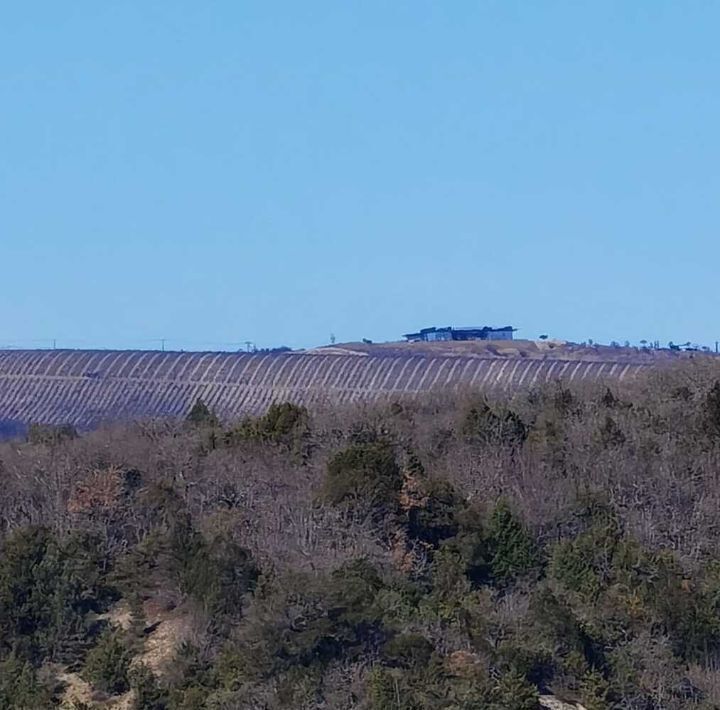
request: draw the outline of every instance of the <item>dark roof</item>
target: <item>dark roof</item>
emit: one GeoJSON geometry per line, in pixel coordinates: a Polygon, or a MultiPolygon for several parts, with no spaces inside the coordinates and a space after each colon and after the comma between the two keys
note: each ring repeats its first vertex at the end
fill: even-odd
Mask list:
{"type": "Polygon", "coordinates": [[[416,332],[405,334],[404,337],[417,336],[430,333],[439,332],[474,332],[485,333],[503,331],[516,331],[517,329],[509,325],[505,326],[499,327],[484,326],[460,327],[445,326],[447,327],[435,327],[423,328],[416,332]]]}

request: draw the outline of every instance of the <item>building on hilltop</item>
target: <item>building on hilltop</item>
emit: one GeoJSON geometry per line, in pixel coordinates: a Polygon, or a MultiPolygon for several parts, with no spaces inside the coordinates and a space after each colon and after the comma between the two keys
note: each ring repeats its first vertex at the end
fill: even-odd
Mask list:
{"type": "Polygon", "coordinates": [[[477,340],[512,340],[516,329],[511,326],[496,328],[487,326],[481,327],[463,327],[457,328],[449,327],[434,327],[422,329],[415,333],[410,333],[403,336],[408,342],[466,341],[477,340]]]}

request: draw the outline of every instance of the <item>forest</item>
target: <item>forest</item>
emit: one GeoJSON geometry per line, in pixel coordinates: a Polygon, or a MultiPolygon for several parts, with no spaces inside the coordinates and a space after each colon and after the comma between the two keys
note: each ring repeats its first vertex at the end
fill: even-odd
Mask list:
{"type": "Polygon", "coordinates": [[[32,425],[26,437],[0,444],[0,710],[123,708],[127,710],[423,710],[539,710],[550,701],[593,710],[720,709],[720,368],[711,360],[698,359],[620,384],[551,384],[511,395],[490,397],[474,391],[430,393],[416,398],[307,409],[289,402],[274,404],[264,415],[224,423],[200,400],[185,419],[110,424],[80,435],[71,427],[32,425]]]}

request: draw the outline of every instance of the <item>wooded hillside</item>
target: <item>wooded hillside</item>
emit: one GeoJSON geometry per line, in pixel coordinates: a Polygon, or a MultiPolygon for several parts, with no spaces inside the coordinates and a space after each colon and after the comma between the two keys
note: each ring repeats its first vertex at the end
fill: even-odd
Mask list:
{"type": "Polygon", "coordinates": [[[71,427],[33,426],[26,440],[0,445],[0,709],[75,708],[136,708],[146,710],[314,709],[417,710],[532,710],[551,698],[590,709],[665,710],[720,707],[720,371],[713,363],[689,364],[632,383],[567,385],[552,383],[501,400],[468,393],[310,410],[291,404],[274,405],[264,414],[223,426],[201,401],[185,420],[135,423],[77,436],[71,427]]]}

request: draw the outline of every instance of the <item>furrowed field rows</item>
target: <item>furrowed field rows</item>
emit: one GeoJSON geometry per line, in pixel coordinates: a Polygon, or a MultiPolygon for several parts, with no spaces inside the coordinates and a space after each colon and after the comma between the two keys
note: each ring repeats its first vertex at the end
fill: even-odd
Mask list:
{"type": "Polygon", "coordinates": [[[447,356],[297,353],[244,354],[224,353],[188,353],[140,351],[0,351],[0,420],[54,424],[67,423],[89,428],[101,421],[129,418],[184,415],[199,397],[225,419],[262,412],[270,403],[289,400],[300,404],[377,399],[429,391],[465,388],[483,390],[524,388],[557,379],[572,381],[631,378],[649,365],[629,362],[447,356]]]}

